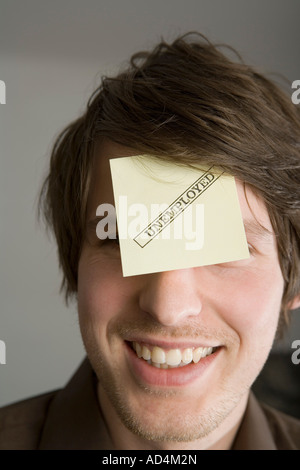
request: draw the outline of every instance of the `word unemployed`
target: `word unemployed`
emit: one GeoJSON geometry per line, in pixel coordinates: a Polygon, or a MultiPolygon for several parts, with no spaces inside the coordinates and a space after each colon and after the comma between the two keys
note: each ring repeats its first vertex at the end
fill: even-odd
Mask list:
{"type": "MultiPolygon", "coordinates": [[[[148,208],[146,205],[139,203],[128,205],[127,200],[127,196],[120,196],[118,207],[119,211],[118,228],[118,238],[121,240],[127,239],[134,240],[138,235],[140,242],[145,236],[146,242],[142,247],[146,245],[149,237],[146,233],[140,234],[141,228],[149,225],[149,220],[155,220],[163,214],[169,206],[168,204],[150,204],[150,217],[148,208]]],[[[193,211],[186,211],[173,222],[173,234],[172,236],[170,224],[167,224],[163,233],[161,230],[155,234],[157,239],[163,239],[188,240],[185,244],[186,250],[198,250],[203,248],[204,240],[204,204],[196,204],[193,211]]],[[[108,204],[102,204],[97,207],[96,216],[100,219],[96,227],[96,233],[98,238],[102,240],[109,239],[117,239],[116,220],[117,222],[115,206],[108,204]]]]}
{"type": "Polygon", "coordinates": [[[162,231],[180,214],[218,179],[221,175],[216,176],[210,172],[211,168],[207,171],[191,185],[167,207],[163,213],[162,213],[137,235],[133,240],[142,248],[145,246],[152,240],[162,231]]]}

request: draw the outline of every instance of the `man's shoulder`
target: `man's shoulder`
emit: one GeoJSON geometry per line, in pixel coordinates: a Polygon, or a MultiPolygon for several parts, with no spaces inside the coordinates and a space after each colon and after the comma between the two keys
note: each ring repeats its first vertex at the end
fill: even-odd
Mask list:
{"type": "Polygon", "coordinates": [[[41,433],[47,414],[48,407],[59,390],[55,390],[8,405],[0,408],[0,450],[35,449],[37,448],[41,433]]]}
{"type": "Polygon", "coordinates": [[[265,415],[272,434],[277,446],[278,450],[284,450],[289,449],[300,450],[300,420],[284,413],[268,405],[260,403],[265,415]]]}

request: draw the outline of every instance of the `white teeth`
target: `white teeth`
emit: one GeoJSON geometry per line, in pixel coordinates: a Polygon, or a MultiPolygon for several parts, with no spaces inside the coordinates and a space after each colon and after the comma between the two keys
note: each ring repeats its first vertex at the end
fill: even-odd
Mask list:
{"type": "Polygon", "coordinates": [[[162,366],[158,363],[152,362],[152,365],[155,367],[159,368],[162,366]]]}
{"type": "Polygon", "coordinates": [[[209,347],[187,348],[181,351],[180,349],[173,349],[166,351],[161,348],[155,345],[151,351],[147,346],[134,342],[132,344],[135,351],[138,357],[142,358],[155,367],[164,369],[184,366],[192,362],[197,363],[203,358],[209,355],[214,351],[214,347],[209,347]]]}
{"type": "Polygon", "coordinates": [[[168,369],[169,368],[168,364],[164,363],[165,364],[160,364],[160,368],[163,369],[168,369]]]}
{"type": "Polygon", "coordinates": [[[151,351],[145,346],[143,346],[142,349],[142,356],[144,360],[150,360],[151,358],[151,351]]]}
{"type": "Polygon", "coordinates": [[[200,348],[196,348],[193,352],[193,361],[194,363],[198,363],[200,360],[202,356],[203,348],[199,347],[200,348]]]}
{"type": "Polygon", "coordinates": [[[152,361],[156,363],[163,364],[166,362],[166,355],[164,351],[164,350],[159,347],[155,346],[152,351],[151,356],[152,361]]]}
{"type": "Polygon", "coordinates": [[[181,362],[182,357],[181,352],[179,349],[171,349],[173,350],[169,350],[166,354],[166,363],[170,366],[178,366],[181,362]]]}
{"type": "Polygon", "coordinates": [[[143,357],[142,356],[142,348],[139,343],[133,343],[133,346],[139,358],[143,357]]]}
{"type": "Polygon", "coordinates": [[[193,359],[193,352],[192,348],[188,348],[184,350],[183,349],[182,356],[182,362],[185,364],[189,364],[193,359]]]}

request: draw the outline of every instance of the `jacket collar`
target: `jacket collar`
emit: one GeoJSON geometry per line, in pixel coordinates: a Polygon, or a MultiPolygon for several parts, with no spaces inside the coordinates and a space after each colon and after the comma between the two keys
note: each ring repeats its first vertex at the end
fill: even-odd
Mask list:
{"type": "Polygon", "coordinates": [[[265,415],[257,400],[252,392],[250,392],[247,407],[232,447],[232,450],[276,450],[277,448],[265,415]]]}
{"type": "Polygon", "coordinates": [[[49,407],[45,424],[39,445],[39,450],[74,450],[78,449],[85,450],[108,450],[112,449],[112,443],[107,432],[96,394],[96,386],[97,380],[88,360],[86,358],[64,389],[60,390],[55,396],[49,407]]]}
{"type": "MultiPolygon", "coordinates": [[[[39,446],[39,450],[113,450],[113,445],[107,430],[97,397],[96,390],[97,378],[90,365],[89,360],[85,359],[65,388],[58,392],[50,404],[39,446]]],[[[231,450],[275,450],[276,448],[267,420],[261,408],[254,395],[250,393],[248,404],[241,424],[231,450]]]]}

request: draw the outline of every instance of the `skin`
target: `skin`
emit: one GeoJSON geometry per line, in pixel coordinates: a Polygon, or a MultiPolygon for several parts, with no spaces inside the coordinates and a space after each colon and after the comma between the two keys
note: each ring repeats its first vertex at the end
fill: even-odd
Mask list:
{"type": "MultiPolygon", "coordinates": [[[[78,274],[78,307],[80,327],[87,353],[98,378],[98,397],[111,438],[116,449],[226,449],[230,448],[244,413],[250,388],[266,361],[276,333],[284,283],[278,260],[275,238],[266,208],[250,189],[237,182],[238,195],[250,250],[250,258],[242,261],[123,278],[119,248],[114,240],[101,241],[97,238],[95,228],[90,224],[80,258],[78,274]],[[189,384],[181,386],[148,385],[132,373],[124,341],[130,339],[133,331],[142,341],[162,341],[170,343],[196,342],[220,346],[219,354],[205,371],[189,384]]],[[[99,150],[88,203],[87,222],[94,220],[97,206],[102,203],[114,203],[108,159],[133,155],[130,149],[106,141],[99,150]]],[[[300,303],[295,301],[294,309],[300,303]]]]}

